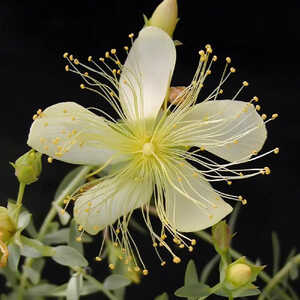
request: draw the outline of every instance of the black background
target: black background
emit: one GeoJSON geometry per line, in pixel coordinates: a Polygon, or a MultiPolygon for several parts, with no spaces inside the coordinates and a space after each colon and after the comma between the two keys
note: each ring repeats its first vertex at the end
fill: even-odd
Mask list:
{"type": "MultiPolygon", "coordinates": [[[[279,113],[280,117],[268,125],[268,139],[264,148],[265,152],[279,145],[281,151],[278,156],[272,155],[257,162],[253,165],[270,166],[272,174],[233,184],[230,188],[238,193],[242,191],[248,197],[248,205],[242,209],[238,221],[234,247],[252,259],[260,258],[262,262],[269,265],[267,271],[271,271],[272,256],[271,230],[278,232],[282,246],[282,254],[285,258],[292,246],[299,246],[299,179],[298,171],[299,93],[299,1],[272,2],[268,1],[223,1],[211,3],[195,0],[178,0],[180,21],[174,36],[185,44],[178,48],[178,58],[173,83],[181,86],[190,82],[196,67],[198,50],[209,42],[221,61],[230,55],[237,71],[225,88],[225,96],[231,97],[244,79],[250,82],[249,87],[240,95],[240,99],[248,100],[255,95],[260,96],[262,109],[265,114],[279,113]]],[[[1,132],[0,201],[3,206],[8,198],[15,198],[17,193],[17,183],[12,170],[8,163],[27,150],[26,142],[33,115],[36,110],[63,100],[72,100],[86,106],[104,105],[97,96],[79,89],[80,79],[64,71],[64,60],[61,55],[66,51],[82,58],[92,55],[101,57],[106,50],[113,48],[120,49],[129,43],[127,36],[131,31],[137,33],[143,25],[143,12],[149,17],[160,1],[89,0],[76,3],[72,1],[0,1],[0,62],[1,132]]],[[[137,235],[136,239],[142,243],[141,248],[151,272],[140,285],[129,288],[128,299],[151,299],[159,293],[166,290],[170,293],[182,285],[185,265],[189,257],[196,259],[199,269],[214,254],[213,249],[200,240],[193,255],[182,253],[183,263],[177,267],[171,263],[162,270],[151,246],[150,239],[137,235]]],[[[30,186],[24,197],[25,204],[33,213],[37,224],[41,223],[49,208],[55,189],[60,181],[72,166],[59,162],[50,165],[45,162],[40,181],[30,186]]],[[[62,283],[69,275],[61,267],[51,264],[44,272],[53,282],[62,283]]],[[[101,279],[108,273],[105,264],[95,265],[91,258],[97,254],[97,244],[87,246],[95,277],[101,279]]],[[[214,74],[222,72],[224,63],[217,63],[214,74]]],[[[101,300],[104,296],[94,297],[101,300]]]]}

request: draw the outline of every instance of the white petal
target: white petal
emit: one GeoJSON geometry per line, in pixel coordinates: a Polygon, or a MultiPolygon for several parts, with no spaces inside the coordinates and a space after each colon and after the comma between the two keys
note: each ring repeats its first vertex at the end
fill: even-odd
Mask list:
{"type": "Polygon", "coordinates": [[[190,137],[189,141],[193,146],[203,147],[208,151],[222,158],[232,162],[233,161],[241,160],[241,162],[248,159],[254,150],[259,152],[264,144],[267,136],[267,132],[264,122],[255,109],[253,105],[247,102],[227,100],[217,100],[204,102],[196,105],[194,110],[186,117],[186,121],[197,121],[194,126],[193,136],[190,137]]]}
{"type": "Polygon", "coordinates": [[[167,217],[171,225],[175,227],[178,231],[187,232],[193,232],[202,230],[211,226],[217,223],[232,211],[232,207],[224,201],[221,198],[213,189],[203,176],[199,175],[195,176],[191,168],[187,165],[180,167],[180,173],[177,174],[173,173],[171,177],[173,183],[179,188],[181,192],[175,189],[169,183],[166,187],[166,209],[167,217]]]}
{"type": "Polygon", "coordinates": [[[148,118],[155,118],[167,94],[174,68],[176,59],[176,52],[174,43],[167,33],[156,27],[147,26],[143,29],[133,44],[126,61],[120,79],[120,100],[123,108],[128,118],[134,120],[148,118]]]}
{"type": "Polygon", "coordinates": [[[114,141],[121,144],[121,135],[117,133],[106,124],[104,118],[100,117],[81,106],[73,102],[62,102],[49,107],[33,123],[31,127],[27,143],[30,146],[40,152],[59,160],[75,164],[96,165],[100,165],[108,161],[114,155],[116,155],[114,162],[124,159],[124,156],[118,156],[117,151],[110,148],[110,144],[114,141]]]}
{"type": "Polygon", "coordinates": [[[123,180],[117,179],[107,179],[97,184],[97,185],[86,192],[75,201],[74,214],[76,222],[82,226],[84,230],[91,234],[95,234],[107,226],[113,224],[118,218],[127,214],[133,210],[145,204],[150,201],[153,190],[152,182],[140,183],[130,179],[123,178],[123,180]]]}

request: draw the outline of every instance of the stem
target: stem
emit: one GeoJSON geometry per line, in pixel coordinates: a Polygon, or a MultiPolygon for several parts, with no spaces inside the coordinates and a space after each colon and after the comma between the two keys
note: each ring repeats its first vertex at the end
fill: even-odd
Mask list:
{"type": "Polygon", "coordinates": [[[281,281],[283,277],[285,277],[293,266],[295,264],[300,264],[300,254],[294,256],[282,269],[278,271],[274,277],[269,281],[263,292],[259,297],[258,300],[263,300],[268,293],[281,281]]]}
{"type": "Polygon", "coordinates": [[[97,280],[93,277],[84,273],[83,272],[83,277],[93,283],[94,285],[98,287],[99,291],[103,292],[109,299],[114,300],[118,300],[118,298],[109,291],[105,289],[102,283],[97,280]]]}
{"type": "MultiPolygon", "coordinates": [[[[195,233],[195,234],[208,243],[213,245],[212,239],[211,235],[204,231],[202,231],[195,233]]],[[[272,284],[272,282],[276,276],[272,279],[268,274],[263,271],[261,271],[258,275],[263,281],[267,283],[267,288],[269,285],[271,281],[272,284]]],[[[281,295],[282,299],[283,300],[293,300],[282,290],[278,286],[274,286],[274,284],[273,283],[272,287],[275,287],[277,292],[281,295]]],[[[237,259],[243,256],[242,254],[235,250],[231,248],[230,249],[230,254],[236,259],[237,259]]],[[[247,260],[248,262],[252,264],[256,264],[248,259],[247,260]]],[[[298,258],[299,259],[300,261],[300,258],[298,258]]],[[[299,263],[300,263],[300,262],[296,262],[299,263]]]]}
{"type": "Polygon", "coordinates": [[[26,185],[27,184],[21,183],[20,182],[19,187],[17,199],[16,206],[17,204],[16,219],[16,224],[18,224],[18,220],[20,211],[22,206],[22,202],[23,198],[26,185]]]}
{"type": "MultiPolygon", "coordinates": [[[[47,232],[48,228],[52,221],[55,217],[57,213],[55,206],[59,206],[64,203],[63,202],[67,195],[68,195],[74,191],[78,185],[78,184],[89,172],[93,167],[89,166],[86,166],[82,168],[82,169],[75,177],[67,187],[62,191],[60,195],[56,200],[52,202],[52,206],[40,228],[39,232],[36,239],[40,241],[42,241],[42,240],[47,232]]],[[[20,287],[18,293],[18,300],[22,300],[23,298],[24,290],[27,283],[27,280],[26,275],[23,270],[20,280],[20,287]]],[[[32,263],[34,260],[34,258],[26,258],[25,263],[24,261],[24,266],[31,267],[32,263]]],[[[19,195],[18,197],[17,203],[18,205],[19,195]]],[[[20,185],[20,190],[21,188],[21,183],[20,185]]],[[[24,194],[24,189],[23,192],[24,194]]]]}

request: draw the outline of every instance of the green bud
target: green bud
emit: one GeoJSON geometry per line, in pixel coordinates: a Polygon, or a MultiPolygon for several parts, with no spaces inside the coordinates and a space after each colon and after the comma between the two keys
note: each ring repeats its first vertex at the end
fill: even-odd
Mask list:
{"type": "Polygon", "coordinates": [[[8,213],[8,209],[5,207],[0,206],[0,239],[2,242],[6,242],[15,234],[16,230],[16,226],[12,219],[11,218],[8,213]]]}
{"type": "Polygon", "coordinates": [[[221,255],[225,254],[227,253],[229,249],[232,236],[229,226],[227,225],[225,221],[221,221],[212,227],[212,238],[214,246],[217,252],[221,255]]]}
{"type": "Polygon", "coordinates": [[[258,266],[251,264],[246,261],[245,257],[241,257],[241,258],[232,263],[227,267],[226,272],[225,279],[224,283],[227,289],[231,290],[235,290],[247,286],[251,283],[255,281],[257,276],[264,268],[264,266],[258,266]]]}
{"type": "Polygon", "coordinates": [[[22,183],[28,185],[38,180],[38,178],[42,170],[42,166],[41,159],[42,154],[32,149],[17,159],[15,163],[11,163],[12,165],[15,169],[15,174],[17,177],[20,183],[22,183]]]}
{"type": "Polygon", "coordinates": [[[178,18],[178,13],[177,0],[164,0],[155,10],[150,19],[147,23],[146,25],[151,26],[155,26],[160,28],[166,32],[172,37],[174,31],[176,27],[176,25],[179,19],[178,18]]]}

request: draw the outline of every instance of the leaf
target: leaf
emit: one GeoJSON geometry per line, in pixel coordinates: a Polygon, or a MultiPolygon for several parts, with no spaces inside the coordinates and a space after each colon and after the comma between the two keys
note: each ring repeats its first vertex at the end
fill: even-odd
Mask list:
{"type": "Polygon", "coordinates": [[[117,274],[112,274],[105,279],[104,284],[104,288],[108,290],[113,290],[121,288],[129,285],[131,282],[129,279],[121,275],[117,274]]]}
{"type": "MultiPolygon", "coordinates": [[[[79,166],[69,172],[63,179],[59,185],[55,193],[54,199],[57,200],[68,186],[69,186],[69,184],[78,174],[79,173],[83,170],[84,166],[79,166]]],[[[84,183],[84,179],[80,180],[76,186],[74,186],[74,190],[76,189],[84,183]]]]}
{"type": "Polygon", "coordinates": [[[154,300],[168,300],[169,298],[167,293],[166,292],[162,294],[157,296],[157,298],[156,296],[154,300]]]}
{"type": "Polygon", "coordinates": [[[58,246],[53,248],[55,252],[53,256],[52,257],[53,260],[58,263],[65,266],[73,267],[75,266],[84,267],[88,266],[88,262],[78,251],[71,247],[67,246],[58,246]]]}
{"type": "Polygon", "coordinates": [[[28,289],[27,290],[27,295],[30,296],[50,296],[53,291],[54,290],[59,287],[53,284],[43,283],[44,284],[37,285],[32,287],[28,289]]]}
{"type": "Polygon", "coordinates": [[[201,275],[200,282],[205,283],[207,280],[211,272],[215,266],[218,262],[220,258],[219,254],[216,254],[205,266],[202,271],[201,275]]]}
{"type": "Polygon", "coordinates": [[[292,280],[296,280],[298,278],[299,274],[298,265],[295,263],[293,263],[289,271],[289,276],[291,279],[292,280]]]}
{"type": "Polygon", "coordinates": [[[199,280],[198,277],[197,270],[194,261],[191,259],[188,263],[186,268],[184,282],[185,285],[197,284],[199,280]]]}
{"type": "Polygon", "coordinates": [[[18,219],[18,223],[17,228],[22,230],[26,228],[29,224],[31,220],[32,215],[27,211],[22,211],[24,212],[21,212],[19,217],[18,219]]]}
{"type": "Polygon", "coordinates": [[[83,245],[82,243],[77,241],[76,239],[79,235],[79,232],[78,232],[76,223],[74,219],[71,221],[70,228],[68,238],[68,245],[73,248],[77,250],[79,253],[83,254],[83,245]]]}
{"type": "Polygon", "coordinates": [[[209,286],[202,283],[198,283],[196,284],[186,285],[182,287],[175,291],[175,295],[178,297],[202,297],[207,296],[210,294],[210,290],[211,290],[209,286]]]}
{"type": "Polygon", "coordinates": [[[21,255],[28,257],[35,258],[43,256],[52,256],[54,252],[53,251],[54,248],[47,246],[43,245],[40,241],[22,236],[20,238],[21,244],[22,244],[20,249],[21,251],[21,255]]]}
{"type": "Polygon", "coordinates": [[[41,258],[37,258],[39,259],[35,259],[32,263],[29,271],[32,275],[31,280],[32,283],[36,285],[40,282],[41,277],[41,273],[44,267],[45,263],[45,259],[41,258]]]}
{"type": "Polygon", "coordinates": [[[8,267],[14,272],[18,272],[18,266],[20,258],[20,248],[15,244],[10,244],[8,247],[9,256],[8,257],[8,267]]]}
{"type": "Polygon", "coordinates": [[[279,269],[280,257],[280,244],[279,239],[277,233],[273,231],[272,233],[272,237],[273,255],[273,276],[277,273],[279,269]]]}
{"type": "Polygon", "coordinates": [[[249,284],[248,286],[236,291],[232,292],[232,295],[235,297],[240,297],[255,296],[260,294],[261,293],[259,289],[255,286],[253,284],[249,284]]]}
{"type": "Polygon", "coordinates": [[[40,280],[40,276],[39,272],[38,272],[30,267],[26,266],[23,266],[24,273],[25,273],[27,278],[29,278],[31,282],[35,285],[38,284],[39,280],[40,280]]]}
{"type": "Polygon", "coordinates": [[[70,279],[67,286],[67,300],[78,300],[80,296],[80,277],[77,273],[70,278],[70,279]]]}
{"type": "Polygon", "coordinates": [[[69,228],[64,228],[57,231],[50,233],[46,235],[45,236],[43,240],[44,243],[49,245],[54,244],[58,244],[67,243],[69,239],[69,228]]]}

